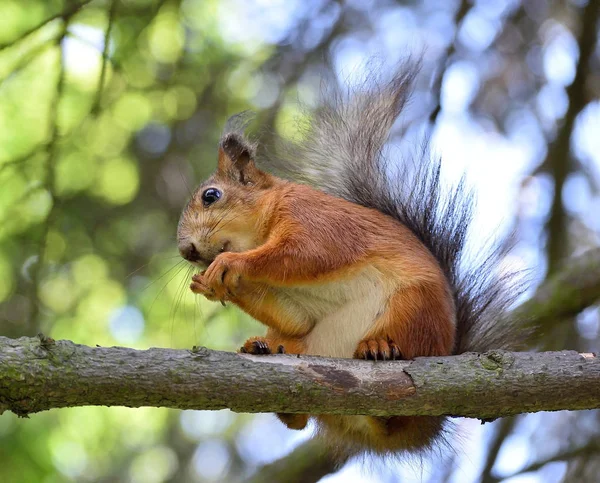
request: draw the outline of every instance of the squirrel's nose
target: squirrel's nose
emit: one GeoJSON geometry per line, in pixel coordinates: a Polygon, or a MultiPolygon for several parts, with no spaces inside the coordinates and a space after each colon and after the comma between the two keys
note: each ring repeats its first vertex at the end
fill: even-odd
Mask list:
{"type": "Polygon", "coordinates": [[[187,244],[179,247],[180,255],[185,259],[190,262],[199,262],[202,258],[196,247],[192,242],[187,244]]]}
{"type": "Polygon", "coordinates": [[[201,253],[193,242],[188,243],[179,246],[179,250],[182,257],[188,261],[194,263],[199,262],[207,266],[211,264],[214,258],[201,253]]]}

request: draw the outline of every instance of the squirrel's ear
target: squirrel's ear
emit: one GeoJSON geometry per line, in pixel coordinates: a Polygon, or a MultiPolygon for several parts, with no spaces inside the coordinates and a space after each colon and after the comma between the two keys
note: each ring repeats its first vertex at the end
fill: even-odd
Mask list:
{"type": "Polygon", "coordinates": [[[229,133],[224,135],[220,142],[218,154],[218,164],[217,173],[245,185],[250,184],[262,184],[268,180],[269,176],[258,169],[254,163],[255,148],[239,134],[235,133],[229,133]]]}

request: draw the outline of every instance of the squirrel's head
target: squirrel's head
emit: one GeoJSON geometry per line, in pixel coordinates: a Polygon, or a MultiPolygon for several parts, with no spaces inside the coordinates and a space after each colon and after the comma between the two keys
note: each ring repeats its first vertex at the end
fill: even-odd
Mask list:
{"type": "Polygon", "coordinates": [[[273,186],[274,178],[258,169],[255,164],[255,147],[238,133],[226,133],[220,141],[218,153],[218,164],[216,172],[196,189],[181,216],[178,227],[178,247],[182,257],[198,266],[208,266],[218,254],[226,251],[237,252],[249,250],[261,244],[261,220],[264,212],[262,199],[267,190],[273,186]]]}

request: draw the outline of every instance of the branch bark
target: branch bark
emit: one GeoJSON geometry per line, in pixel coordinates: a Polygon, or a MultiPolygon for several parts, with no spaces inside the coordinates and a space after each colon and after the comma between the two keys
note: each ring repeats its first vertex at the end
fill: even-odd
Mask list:
{"type": "Polygon", "coordinates": [[[150,406],[206,410],[227,408],[241,412],[283,412],[382,415],[449,415],[489,419],[526,412],[600,408],[600,359],[593,355],[573,352],[519,353],[492,351],[483,354],[469,353],[458,356],[419,358],[413,361],[377,362],[287,355],[256,356],[215,351],[203,348],[192,351],[154,348],[142,351],[118,347],[108,348],[78,345],[68,341],[41,338],[0,339],[0,411],[9,410],[21,415],[54,408],[88,405],[125,406],[131,407],[150,406]]]}

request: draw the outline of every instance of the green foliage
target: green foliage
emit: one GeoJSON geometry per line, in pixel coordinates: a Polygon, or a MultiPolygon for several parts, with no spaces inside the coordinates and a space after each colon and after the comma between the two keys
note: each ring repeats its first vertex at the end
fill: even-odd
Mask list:
{"type": "MultiPolygon", "coordinates": [[[[220,126],[233,111],[249,107],[243,88],[245,75],[255,63],[241,58],[237,46],[227,44],[216,27],[216,1],[188,2],[183,9],[179,2],[119,1],[111,15],[111,2],[96,1],[76,11],[71,1],[0,1],[3,26],[0,32],[0,282],[0,324],[3,334],[17,336],[38,333],[88,344],[192,348],[196,344],[231,350],[259,326],[237,311],[196,298],[187,289],[192,272],[178,257],[175,240],[177,219],[193,185],[214,168],[220,126]],[[105,49],[104,40],[110,22],[111,33],[105,49]],[[63,18],[59,12],[73,13],[63,18]]],[[[173,440],[192,445],[179,431],[179,412],[156,409],[94,408],[90,407],[39,414],[24,422],[9,414],[0,417],[0,481],[164,481],[183,468],[172,447],[173,440]]]]}
{"type": "MultiPolygon", "coordinates": [[[[197,344],[230,351],[264,329],[236,309],[207,302],[187,291],[192,271],[177,255],[175,235],[179,214],[195,184],[214,170],[219,133],[229,115],[247,109],[256,110],[266,143],[274,130],[288,137],[300,136],[309,114],[298,119],[297,96],[314,105],[321,78],[360,79],[353,70],[371,54],[390,65],[425,46],[422,77],[394,140],[406,140],[397,154],[406,157],[426,118],[434,122],[433,138],[451,175],[464,168],[479,181],[479,213],[486,237],[503,217],[516,232],[517,254],[540,280],[548,262],[552,272],[558,253],[581,252],[598,242],[598,178],[597,174],[598,62],[594,54],[597,2],[566,2],[559,8],[550,8],[551,2],[446,1],[230,0],[0,0],[0,334],[15,337],[39,333],[87,344],[190,348],[197,344]]],[[[273,416],[255,418],[231,413],[93,407],[51,411],[24,421],[9,413],[0,417],[0,482],[118,481],[236,481],[259,464],[289,451],[292,434],[279,425],[261,426],[273,416]]],[[[401,481],[449,481],[466,481],[465,467],[482,466],[473,481],[497,479],[499,456],[512,446],[501,442],[530,438],[523,459],[598,439],[598,413],[577,413],[528,418],[507,424],[493,435],[425,470],[402,473],[401,481]]],[[[597,350],[598,310],[563,320],[549,331],[544,347],[597,350]]],[[[568,476],[597,473],[585,481],[597,481],[598,466],[590,456],[570,461],[568,476]]]]}

